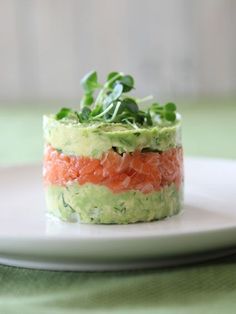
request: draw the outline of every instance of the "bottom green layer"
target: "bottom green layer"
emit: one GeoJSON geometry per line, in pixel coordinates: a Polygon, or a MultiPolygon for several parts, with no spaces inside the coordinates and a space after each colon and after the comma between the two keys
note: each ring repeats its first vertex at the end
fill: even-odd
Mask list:
{"type": "Polygon", "coordinates": [[[74,221],[78,220],[83,223],[104,224],[125,224],[146,221],[156,220],[177,214],[181,210],[182,202],[182,189],[178,189],[174,184],[165,187],[158,191],[146,194],[139,191],[131,190],[126,192],[114,193],[105,186],[90,184],[79,185],[78,183],[74,183],[65,187],[52,185],[45,188],[48,211],[54,215],[65,221],[74,221]]]}

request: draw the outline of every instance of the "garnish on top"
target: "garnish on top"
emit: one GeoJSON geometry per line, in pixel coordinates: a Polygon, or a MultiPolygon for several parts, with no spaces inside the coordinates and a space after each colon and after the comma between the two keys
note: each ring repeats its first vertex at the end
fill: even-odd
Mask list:
{"type": "Polygon", "coordinates": [[[146,110],[140,110],[139,105],[152,99],[153,97],[149,96],[142,99],[136,98],[127,94],[134,89],[134,78],[130,75],[126,75],[120,72],[112,72],[108,74],[105,84],[99,84],[96,70],[87,74],[82,78],[81,83],[84,90],[84,94],[82,98],[79,112],[68,108],[62,108],[56,115],[56,119],[60,120],[66,117],[78,119],[79,123],[89,123],[97,121],[108,123],[117,123],[128,124],[136,128],[143,126],[152,126],[155,121],[164,122],[175,122],[176,118],[176,105],[171,102],[161,105],[156,102],[150,104],[146,110]],[[95,91],[98,94],[95,96],[95,91]]]}

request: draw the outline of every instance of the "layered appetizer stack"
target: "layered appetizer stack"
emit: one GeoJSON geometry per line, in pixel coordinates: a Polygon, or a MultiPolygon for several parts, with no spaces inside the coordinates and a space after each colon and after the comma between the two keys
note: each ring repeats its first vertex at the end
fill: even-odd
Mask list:
{"type": "Polygon", "coordinates": [[[134,88],[134,80],[131,76],[116,72],[109,73],[105,84],[99,84],[96,72],[90,72],[81,81],[84,91],[84,95],[81,101],[79,112],[65,107],[56,114],[44,116],[44,130],[45,146],[43,174],[48,211],[54,215],[66,221],[78,220],[84,223],[109,224],[124,224],[156,220],[176,214],[181,210],[183,189],[183,154],[181,142],[181,120],[174,103],[162,105],[152,101],[150,96],[139,100],[130,93],[134,88]],[[141,105],[146,109],[140,110],[141,105]]]}

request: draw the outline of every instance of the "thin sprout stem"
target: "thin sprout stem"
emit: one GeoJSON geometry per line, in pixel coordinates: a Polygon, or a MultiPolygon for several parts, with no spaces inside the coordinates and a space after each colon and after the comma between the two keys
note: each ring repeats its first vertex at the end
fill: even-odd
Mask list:
{"type": "Polygon", "coordinates": [[[143,102],[150,101],[148,100],[153,100],[154,96],[153,98],[153,95],[148,95],[150,96],[147,96],[143,98],[139,99],[136,99],[136,103],[139,104],[143,102]]]}
{"type": "Polygon", "coordinates": [[[102,97],[105,89],[104,88],[102,89],[101,90],[98,95],[94,104],[94,108],[95,107],[99,104],[100,100],[102,97]]]}
{"type": "Polygon", "coordinates": [[[107,88],[109,85],[110,84],[116,81],[117,78],[119,78],[119,76],[123,76],[125,74],[122,72],[120,72],[112,78],[104,84],[104,88],[107,88]]]}
{"type": "Polygon", "coordinates": [[[135,123],[135,122],[132,123],[127,119],[122,120],[124,121],[128,124],[130,125],[135,129],[139,129],[139,128],[135,123]]]}
{"type": "Polygon", "coordinates": [[[111,119],[108,120],[108,122],[112,122],[115,118],[121,105],[121,102],[119,102],[116,107],[111,118],[111,119]]]}
{"type": "Polygon", "coordinates": [[[115,82],[116,79],[119,78],[120,75],[124,75],[122,74],[124,73],[120,72],[118,74],[113,77],[113,78],[106,82],[101,90],[98,95],[95,102],[94,106],[97,106],[95,105],[99,104],[101,97],[102,99],[103,94],[108,87],[109,85],[110,84],[114,82],[115,82]]]}
{"type": "Polygon", "coordinates": [[[113,107],[113,102],[112,104],[108,106],[105,110],[96,116],[95,116],[91,119],[94,119],[99,118],[103,116],[113,107]]]}

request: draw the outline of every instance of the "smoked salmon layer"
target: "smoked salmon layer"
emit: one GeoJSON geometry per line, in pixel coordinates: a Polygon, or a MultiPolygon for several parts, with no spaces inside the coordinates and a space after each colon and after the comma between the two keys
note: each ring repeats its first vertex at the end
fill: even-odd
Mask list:
{"type": "Polygon", "coordinates": [[[182,147],[172,148],[163,152],[144,152],[136,151],[132,153],[126,153],[120,154],[113,150],[110,150],[103,154],[99,159],[81,156],[72,156],[66,155],[49,145],[45,147],[44,164],[44,172],[43,170],[44,183],[47,187],[51,185],[64,187],[76,183],[80,186],[87,184],[91,184],[104,186],[115,193],[119,193],[132,190],[139,191],[145,194],[161,190],[163,188],[174,184],[177,190],[181,187],[183,179],[183,154],[182,147]]]}

